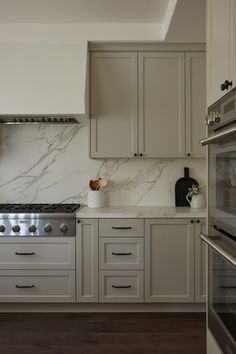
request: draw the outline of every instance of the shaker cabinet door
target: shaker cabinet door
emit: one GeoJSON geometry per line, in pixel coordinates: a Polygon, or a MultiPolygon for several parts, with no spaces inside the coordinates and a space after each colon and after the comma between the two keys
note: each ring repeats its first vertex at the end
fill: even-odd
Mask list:
{"type": "Polygon", "coordinates": [[[204,52],[188,52],[185,57],[186,61],[186,156],[193,158],[202,158],[206,157],[206,148],[200,145],[199,141],[206,136],[206,126],[205,124],[206,108],[206,56],[204,52]]]}
{"type": "Polygon", "coordinates": [[[231,80],[230,75],[230,0],[207,0],[207,104],[208,106],[212,104],[222,96],[227,93],[227,90],[221,91],[221,84],[225,82],[225,80],[231,80]]]}
{"type": "Polygon", "coordinates": [[[189,219],[155,219],[149,220],[145,219],[145,301],[150,302],[185,303],[194,301],[194,223],[191,223],[189,219]]]}
{"type": "Polygon", "coordinates": [[[139,61],[139,151],[143,157],[164,158],[185,157],[185,95],[184,72],[184,53],[174,52],[140,52],[138,57],[139,61]]]}
{"type": "Polygon", "coordinates": [[[114,52],[96,53],[91,53],[91,120],[90,143],[91,141],[90,152],[92,158],[122,158],[133,157],[138,152],[137,139],[137,53],[121,52],[114,52]]]}

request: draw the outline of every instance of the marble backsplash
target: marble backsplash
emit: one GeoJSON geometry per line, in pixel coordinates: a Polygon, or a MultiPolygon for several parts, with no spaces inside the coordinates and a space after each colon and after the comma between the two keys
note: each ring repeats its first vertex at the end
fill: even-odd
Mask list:
{"type": "Polygon", "coordinates": [[[182,159],[116,159],[94,160],[88,158],[89,154],[88,125],[56,125],[12,126],[1,126],[0,133],[0,203],[27,203],[78,202],[86,204],[88,185],[88,181],[96,177],[105,177],[109,182],[106,194],[109,205],[174,205],[174,186],[177,179],[183,176],[183,168],[187,165],[190,169],[190,175],[198,180],[199,184],[204,186],[206,182],[205,159],[188,160],[182,159]]]}

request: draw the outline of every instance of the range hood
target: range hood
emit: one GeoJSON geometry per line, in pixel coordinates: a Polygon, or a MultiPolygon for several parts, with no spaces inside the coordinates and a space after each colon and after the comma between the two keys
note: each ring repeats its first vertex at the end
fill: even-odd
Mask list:
{"type": "Polygon", "coordinates": [[[88,53],[87,42],[83,42],[79,43],[74,40],[64,39],[59,39],[52,37],[50,41],[34,39],[34,41],[25,41],[19,43],[14,40],[0,43],[1,54],[0,59],[0,124],[81,124],[87,122],[89,113],[88,112],[88,53]]]}
{"type": "Polygon", "coordinates": [[[60,115],[4,115],[0,116],[0,124],[13,125],[26,125],[45,124],[80,124],[83,122],[77,116],[73,115],[64,115],[58,114],[60,115]]]}

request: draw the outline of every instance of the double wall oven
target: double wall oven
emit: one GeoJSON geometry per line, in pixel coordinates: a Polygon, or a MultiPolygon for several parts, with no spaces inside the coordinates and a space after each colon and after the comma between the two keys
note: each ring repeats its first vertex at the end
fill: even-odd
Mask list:
{"type": "Polygon", "coordinates": [[[201,237],[208,245],[208,327],[212,333],[221,349],[224,354],[236,354],[236,90],[232,90],[208,109],[207,123],[208,127],[208,138],[202,140],[200,144],[208,146],[208,229],[207,234],[201,234],[201,237]]]}

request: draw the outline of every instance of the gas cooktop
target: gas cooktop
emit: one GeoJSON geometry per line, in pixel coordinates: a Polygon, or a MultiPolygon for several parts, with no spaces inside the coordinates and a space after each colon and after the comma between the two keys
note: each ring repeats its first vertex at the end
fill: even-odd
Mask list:
{"type": "Polygon", "coordinates": [[[80,206],[80,204],[61,204],[0,204],[0,236],[75,236],[76,232],[76,217],[75,212],[80,206]]]}
{"type": "Polygon", "coordinates": [[[80,204],[0,204],[0,213],[25,213],[23,214],[34,213],[38,214],[45,213],[72,213],[77,210],[80,206],[80,204]]]}

